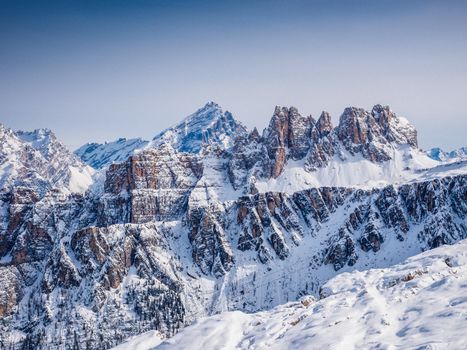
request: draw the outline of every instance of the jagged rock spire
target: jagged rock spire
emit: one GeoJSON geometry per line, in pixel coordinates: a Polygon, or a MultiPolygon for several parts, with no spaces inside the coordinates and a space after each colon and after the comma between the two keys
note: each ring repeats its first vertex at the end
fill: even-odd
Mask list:
{"type": "Polygon", "coordinates": [[[321,136],[325,136],[329,134],[333,129],[333,126],[331,121],[331,117],[329,113],[325,111],[323,111],[320,116],[316,124],[317,128],[320,133],[321,136]]]}

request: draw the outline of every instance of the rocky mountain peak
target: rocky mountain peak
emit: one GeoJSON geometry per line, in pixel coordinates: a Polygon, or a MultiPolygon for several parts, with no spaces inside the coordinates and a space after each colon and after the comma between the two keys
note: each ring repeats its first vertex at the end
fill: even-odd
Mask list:
{"type": "Polygon", "coordinates": [[[371,113],[372,115],[378,123],[383,129],[388,129],[390,124],[392,120],[395,116],[393,112],[390,110],[389,106],[383,106],[379,104],[376,104],[372,109],[371,113]]]}
{"type": "Polygon", "coordinates": [[[15,135],[22,141],[41,153],[46,159],[51,159],[55,153],[59,153],[64,152],[69,153],[69,152],[65,145],[60,142],[57,138],[55,134],[49,129],[45,128],[41,128],[30,132],[20,130],[15,132],[15,135]]]}
{"type": "Polygon", "coordinates": [[[405,118],[396,116],[396,114],[391,110],[389,106],[382,106],[378,104],[372,108],[371,114],[380,127],[383,135],[387,140],[389,142],[394,142],[398,144],[407,144],[415,148],[418,146],[417,135],[417,131],[405,118]]]}
{"type": "Polygon", "coordinates": [[[351,154],[361,153],[366,158],[370,160],[379,162],[391,159],[391,150],[400,145],[409,145],[415,149],[417,146],[417,134],[415,128],[404,118],[398,117],[392,112],[388,106],[375,105],[371,113],[361,108],[351,107],[346,108],[340,118],[339,124],[336,130],[337,137],[351,154]]]}
{"type": "Polygon", "coordinates": [[[340,117],[339,124],[337,128],[337,132],[339,139],[345,143],[352,144],[361,144],[366,143],[368,135],[367,133],[368,129],[368,122],[369,114],[365,110],[361,108],[351,107],[347,107],[344,111],[340,117]]]}
{"type": "Polygon", "coordinates": [[[182,122],[175,126],[167,129],[155,137],[149,145],[149,147],[157,147],[164,143],[169,143],[178,151],[192,153],[199,153],[205,145],[210,145],[214,144],[226,148],[231,147],[236,137],[247,135],[247,130],[240,122],[236,120],[230,112],[226,111],[224,112],[220,106],[213,102],[209,102],[194,113],[185,118],[182,122]]]}

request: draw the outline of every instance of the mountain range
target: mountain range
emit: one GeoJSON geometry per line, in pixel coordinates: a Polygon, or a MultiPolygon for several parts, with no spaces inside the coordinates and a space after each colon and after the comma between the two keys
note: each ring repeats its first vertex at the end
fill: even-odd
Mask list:
{"type": "MultiPolygon", "coordinates": [[[[123,139],[103,144],[89,143],[72,153],[48,129],[29,132],[16,131],[0,126],[0,348],[49,349],[106,349],[122,343],[126,338],[150,331],[157,332],[159,338],[169,338],[202,317],[228,311],[267,312],[282,318],[288,311],[281,305],[299,300],[320,300],[327,281],[340,274],[360,270],[388,268],[426,250],[458,242],[467,237],[467,160],[462,155],[439,156],[446,153],[419,150],[416,130],[406,119],[398,116],[387,106],[376,105],[370,111],[354,107],[345,108],[336,127],[326,111],[317,118],[301,115],[295,107],[276,107],[268,126],[260,133],[256,128],[250,131],[217,104],[210,102],[180,123],[156,135],[152,140],[123,139]]],[[[173,339],[177,345],[183,332],[173,339]]],[[[255,320],[270,316],[250,316],[255,320]]]]}

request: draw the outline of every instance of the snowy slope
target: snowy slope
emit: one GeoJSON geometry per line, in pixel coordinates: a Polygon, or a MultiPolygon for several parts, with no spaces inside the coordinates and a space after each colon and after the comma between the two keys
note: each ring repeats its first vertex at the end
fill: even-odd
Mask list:
{"type": "Polygon", "coordinates": [[[386,269],[377,269],[340,274],[322,286],[320,300],[315,301],[313,297],[305,297],[299,302],[285,304],[270,311],[248,314],[236,311],[201,319],[172,338],[165,341],[155,349],[301,349],[354,349],[361,348],[370,349],[393,348],[416,349],[459,349],[467,347],[465,332],[467,325],[467,239],[452,246],[445,246],[414,256],[403,263],[386,269]]]}
{"type": "Polygon", "coordinates": [[[138,138],[131,139],[119,138],[118,140],[111,142],[107,142],[103,144],[93,143],[89,143],[82,146],[73,152],[82,159],[86,163],[96,169],[101,169],[113,163],[123,162],[138,149],[146,146],[148,142],[138,138]]]}
{"type": "Polygon", "coordinates": [[[151,331],[132,337],[128,339],[123,343],[111,349],[113,350],[146,350],[154,347],[160,344],[163,338],[159,332],[155,331],[151,331]]]}
{"type": "MultiPolygon", "coordinates": [[[[400,184],[415,181],[427,180],[436,177],[429,175],[429,170],[440,165],[436,161],[430,158],[422,151],[404,145],[396,148],[391,152],[391,159],[383,162],[373,162],[359,155],[352,155],[343,150],[344,160],[336,155],[330,160],[328,165],[313,171],[306,171],[303,160],[289,162],[284,169],[282,174],[277,178],[263,179],[255,182],[257,189],[261,192],[274,191],[291,193],[312,187],[332,186],[367,188],[383,187],[390,184],[400,184]]],[[[467,167],[460,171],[466,173],[467,167]]]]}

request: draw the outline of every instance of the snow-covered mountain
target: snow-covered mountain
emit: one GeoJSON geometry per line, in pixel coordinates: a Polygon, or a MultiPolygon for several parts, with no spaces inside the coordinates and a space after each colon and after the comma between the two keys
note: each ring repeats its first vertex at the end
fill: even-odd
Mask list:
{"type": "Polygon", "coordinates": [[[233,145],[235,138],[246,135],[246,130],[244,126],[234,118],[230,112],[224,112],[219,105],[213,102],[209,102],[204,106],[191,115],[185,118],[182,122],[175,126],[167,129],[155,136],[148,147],[157,147],[163,144],[169,144],[176,150],[180,152],[199,153],[202,149],[204,145],[216,145],[222,148],[227,148],[233,145]]]}
{"type": "Polygon", "coordinates": [[[465,333],[467,308],[467,241],[464,240],[452,246],[446,246],[414,256],[403,263],[384,269],[374,269],[341,274],[333,278],[322,286],[319,297],[305,296],[298,301],[285,304],[268,311],[251,314],[235,311],[201,319],[172,338],[164,341],[156,334],[146,334],[121,345],[118,350],[140,349],[175,349],[179,350],[234,349],[369,349],[392,348],[417,349],[465,349],[467,345],[465,333]]]}
{"type": "Polygon", "coordinates": [[[152,148],[157,148],[168,145],[178,152],[199,153],[207,146],[214,146],[222,149],[226,149],[232,146],[236,138],[245,136],[247,132],[245,127],[238,121],[228,111],[224,112],[219,105],[213,102],[208,102],[206,105],[187,117],[180,123],[163,131],[153,138],[151,142],[145,141],[139,138],[135,139],[128,139],[121,138],[116,141],[102,144],[94,143],[89,143],[82,146],[74,152],[85,162],[96,169],[101,169],[113,163],[123,162],[132,155],[143,149],[152,148]]]}
{"type": "Polygon", "coordinates": [[[107,142],[103,144],[95,143],[87,143],[73,152],[85,163],[96,169],[101,169],[113,163],[125,162],[137,149],[143,148],[149,143],[139,138],[130,139],[120,138],[118,140],[111,142],[107,142]]]}
{"type": "Polygon", "coordinates": [[[467,162],[439,163],[417,148],[417,132],[405,119],[397,116],[387,107],[377,105],[370,111],[353,107],[346,108],[337,126],[333,127],[329,114],[323,112],[318,120],[300,114],[296,108],[276,107],[268,127],[260,134],[255,128],[250,133],[217,105],[210,103],[175,127],[166,130],[144,147],[131,149],[126,142],[82,152],[101,166],[88,190],[83,194],[52,190],[37,196],[37,188],[18,176],[22,186],[12,185],[0,195],[0,344],[37,348],[109,348],[129,337],[152,330],[167,338],[199,318],[220,312],[238,310],[252,312],[266,310],[307,295],[318,297],[321,286],[339,273],[372,268],[386,268],[422,251],[457,242],[467,236],[467,162]]]}
{"type": "Polygon", "coordinates": [[[8,191],[16,187],[24,186],[35,190],[38,194],[42,194],[51,189],[64,190],[68,192],[84,192],[92,182],[93,169],[83,163],[62,144],[49,129],[38,129],[32,132],[14,131],[0,124],[0,188],[4,191],[8,191]]]}
{"type": "Polygon", "coordinates": [[[440,148],[433,148],[428,151],[427,150],[427,155],[431,158],[438,161],[443,162],[453,162],[467,160],[467,149],[466,147],[462,147],[455,150],[449,152],[445,151],[440,148]]]}

